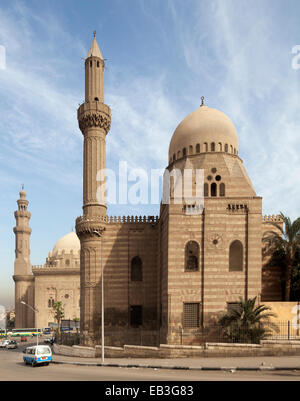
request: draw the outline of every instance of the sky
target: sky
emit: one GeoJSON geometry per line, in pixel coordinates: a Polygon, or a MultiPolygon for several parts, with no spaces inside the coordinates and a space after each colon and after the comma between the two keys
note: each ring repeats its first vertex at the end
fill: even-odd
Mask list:
{"type": "MultiPolygon", "coordinates": [[[[112,109],[112,126],[107,138],[107,167],[118,171],[119,160],[126,161],[131,168],[165,168],[168,163],[168,148],[171,137],[178,124],[201,104],[201,96],[205,96],[206,105],[219,109],[229,116],[238,130],[240,154],[257,194],[263,197],[263,214],[276,214],[282,212],[294,219],[300,216],[300,158],[299,154],[300,120],[300,44],[300,2],[296,0],[151,0],[87,0],[83,2],[68,0],[2,0],[0,6],[0,265],[0,304],[9,307],[14,305],[14,284],[12,279],[14,260],[14,213],[21,185],[25,186],[31,214],[31,264],[42,264],[59,238],[74,229],[76,217],[82,214],[82,152],[83,138],[77,123],[77,107],[84,99],[84,60],[90,47],[94,30],[106,64],[105,77],[105,101],[112,109]],[[6,63],[3,69],[3,53],[6,63]]],[[[159,205],[108,205],[108,215],[159,215],[159,205]]]]}

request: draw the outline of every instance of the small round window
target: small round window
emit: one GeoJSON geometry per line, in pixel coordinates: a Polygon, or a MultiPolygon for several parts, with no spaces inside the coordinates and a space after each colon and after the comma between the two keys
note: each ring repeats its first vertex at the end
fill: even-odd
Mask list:
{"type": "Polygon", "coordinates": [[[211,171],[214,175],[217,171],[217,169],[216,168],[212,168],[211,171]]]}
{"type": "Polygon", "coordinates": [[[218,175],[215,177],[216,181],[220,181],[221,180],[221,176],[219,175],[218,175]]]}

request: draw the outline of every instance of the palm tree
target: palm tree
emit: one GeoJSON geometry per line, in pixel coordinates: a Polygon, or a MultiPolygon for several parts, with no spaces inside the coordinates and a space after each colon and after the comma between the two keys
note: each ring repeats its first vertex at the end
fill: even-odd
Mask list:
{"type": "Polygon", "coordinates": [[[60,327],[61,321],[63,319],[64,315],[64,309],[61,301],[56,301],[53,307],[54,311],[55,312],[54,317],[57,322],[58,326],[57,332],[59,335],[60,331],[60,327]]]}
{"type": "Polygon", "coordinates": [[[252,299],[244,300],[240,297],[240,302],[231,310],[221,317],[219,322],[223,329],[225,336],[236,342],[254,343],[258,343],[263,339],[267,338],[273,331],[278,331],[278,326],[269,319],[276,316],[274,313],[270,312],[271,308],[264,305],[260,305],[256,306],[256,296],[252,299]]]}
{"type": "Polygon", "coordinates": [[[285,301],[290,301],[292,270],[295,260],[297,254],[300,250],[300,218],[298,218],[292,222],[289,217],[283,215],[283,213],[279,213],[283,224],[275,222],[270,222],[276,229],[276,231],[269,231],[264,234],[263,241],[266,254],[274,256],[279,255],[283,261],[285,279],[284,277],[285,284],[285,295],[284,297],[285,301]]]}

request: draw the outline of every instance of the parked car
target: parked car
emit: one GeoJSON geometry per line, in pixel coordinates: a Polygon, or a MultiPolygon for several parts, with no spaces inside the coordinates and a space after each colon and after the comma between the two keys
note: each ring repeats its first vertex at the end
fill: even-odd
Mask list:
{"type": "Polygon", "coordinates": [[[7,349],[14,349],[18,348],[18,345],[16,341],[14,340],[10,340],[6,346],[7,349]]]}
{"type": "Polygon", "coordinates": [[[55,341],[55,338],[45,338],[44,341],[45,344],[48,344],[53,345],[55,341]]]}
{"type": "Polygon", "coordinates": [[[33,367],[39,364],[49,365],[49,364],[52,360],[52,352],[49,346],[45,345],[36,345],[38,346],[27,347],[23,352],[24,354],[23,359],[25,364],[31,364],[33,367]]]}
{"type": "Polygon", "coordinates": [[[0,344],[0,348],[5,349],[3,348],[7,348],[6,347],[10,341],[11,340],[3,340],[5,341],[1,341],[0,344]]]}

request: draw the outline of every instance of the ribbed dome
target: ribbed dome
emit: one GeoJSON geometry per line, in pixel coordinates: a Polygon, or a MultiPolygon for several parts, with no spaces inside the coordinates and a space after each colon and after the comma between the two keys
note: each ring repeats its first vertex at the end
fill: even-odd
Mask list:
{"type": "Polygon", "coordinates": [[[231,120],[221,111],[203,105],[189,115],[179,124],[174,133],[171,140],[169,150],[169,160],[178,159],[186,155],[214,151],[222,151],[237,154],[238,152],[238,138],[236,130],[231,120]]]}
{"type": "Polygon", "coordinates": [[[80,251],[80,241],[78,237],[75,232],[70,232],[70,233],[64,236],[60,239],[58,240],[53,249],[52,255],[55,256],[63,251],[66,253],[71,253],[72,250],[74,254],[75,254],[80,251]]]}

